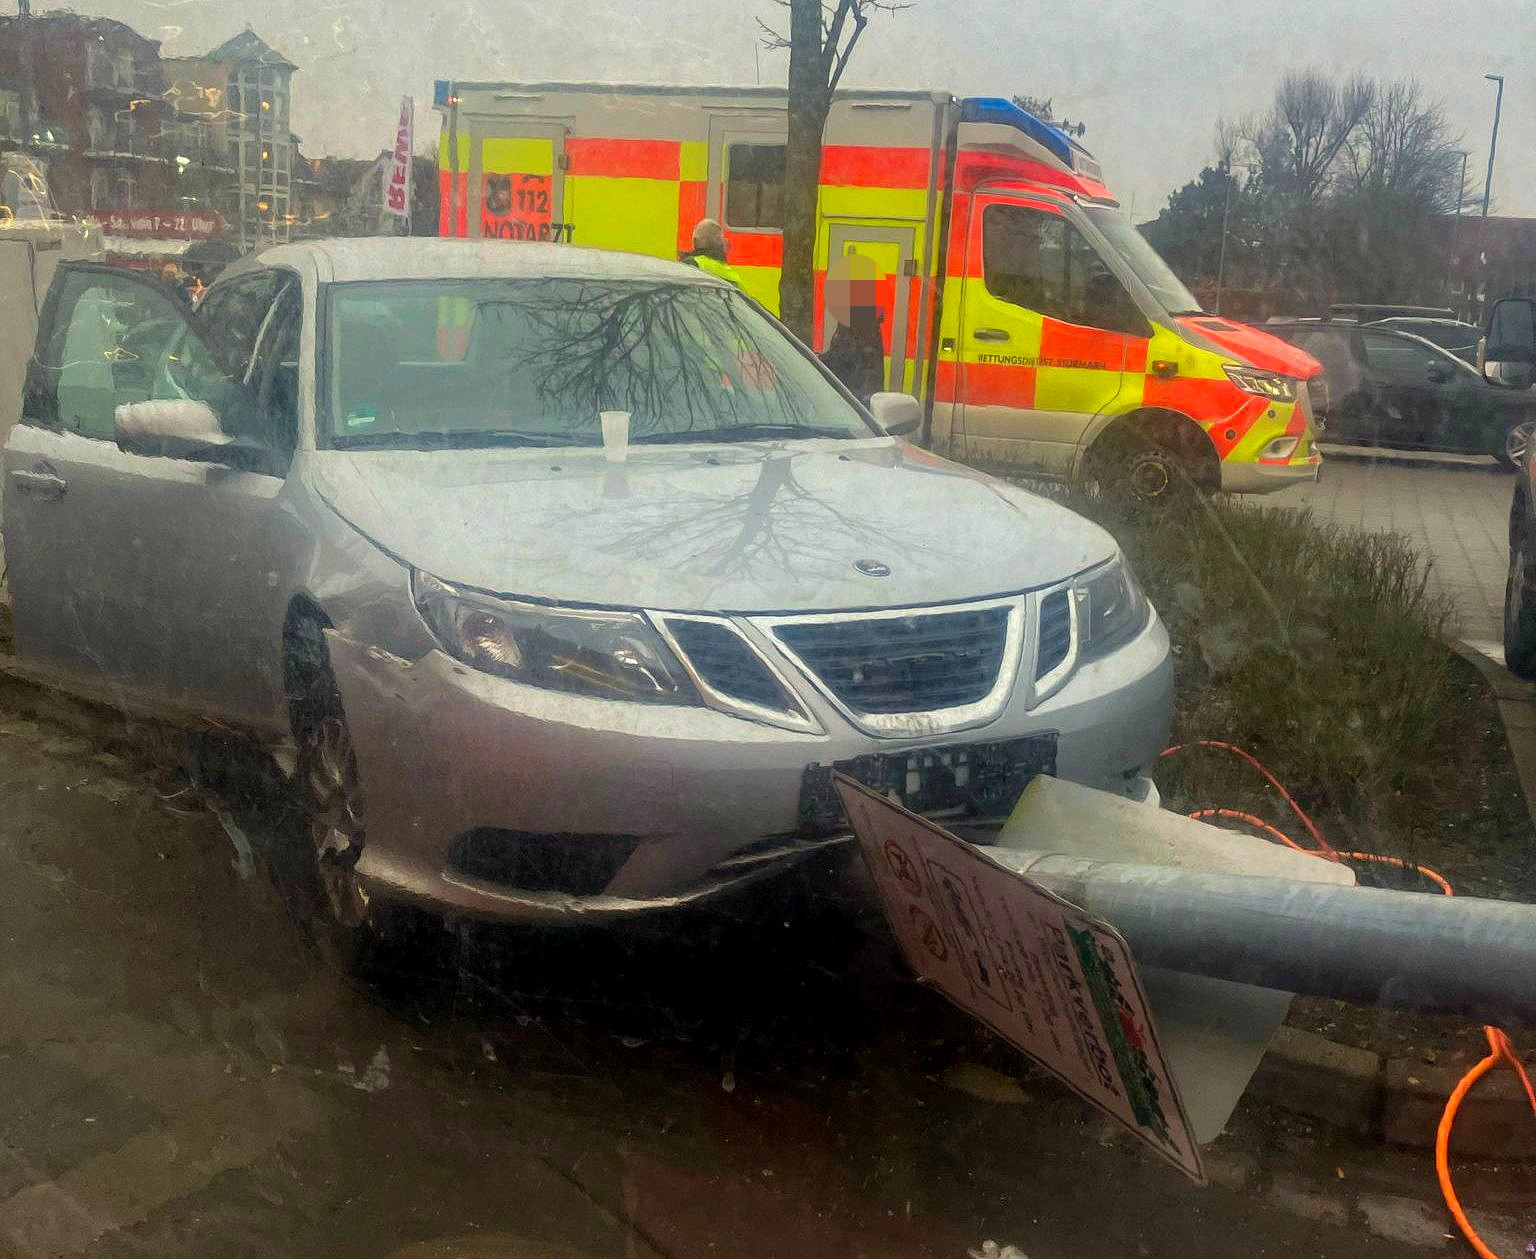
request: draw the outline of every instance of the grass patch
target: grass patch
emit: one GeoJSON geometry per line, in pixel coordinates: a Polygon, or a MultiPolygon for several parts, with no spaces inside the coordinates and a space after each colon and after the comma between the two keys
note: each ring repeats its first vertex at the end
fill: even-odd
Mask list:
{"type": "MultiPolygon", "coordinates": [[[[1495,704],[1482,677],[1447,644],[1455,609],[1432,587],[1423,557],[1400,535],[1354,530],[1316,519],[1309,511],[1217,498],[1174,513],[1150,514],[1060,488],[1052,494],[1116,535],[1170,631],[1176,671],[1175,742],[1216,739],[1243,746],[1271,768],[1339,849],[1388,853],[1436,867],[1464,893],[1536,900],[1536,846],[1495,704]]],[[[1304,841],[1300,826],[1259,775],[1236,758],[1215,750],[1192,750],[1161,762],[1157,779],[1169,807],[1183,810],[1222,805],[1255,813],[1304,841]]],[[[1361,880],[1410,887],[1418,878],[1363,871],[1361,880]]]]}

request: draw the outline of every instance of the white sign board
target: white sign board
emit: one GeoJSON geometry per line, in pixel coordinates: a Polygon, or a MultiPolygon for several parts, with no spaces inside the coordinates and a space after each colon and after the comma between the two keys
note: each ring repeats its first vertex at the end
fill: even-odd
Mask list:
{"type": "Polygon", "coordinates": [[[910,967],[921,977],[1096,1107],[1113,1116],[1163,1158],[1201,1184],[1205,1179],[1198,1148],[1152,1023],[1149,1006],[1126,943],[1115,931],[1020,873],[1005,868],[969,844],[838,773],[836,784],[875,882],[888,920],[910,967]]]}
{"type": "Polygon", "coordinates": [[[392,157],[384,173],[384,205],[389,213],[398,217],[410,217],[413,138],[413,98],[405,97],[402,101],[392,157]]]}

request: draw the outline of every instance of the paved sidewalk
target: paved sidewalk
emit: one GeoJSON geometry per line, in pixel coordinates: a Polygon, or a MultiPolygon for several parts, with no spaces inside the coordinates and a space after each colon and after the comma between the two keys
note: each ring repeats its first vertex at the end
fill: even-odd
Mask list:
{"type": "Polygon", "coordinates": [[[1463,637],[1501,662],[1503,592],[1508,559],[1507,522],[1513,486],[1512,476],[1489,460],[1466,457],[1427,457],[1385,452],[1368,456],[1341,451],[1328,452],[1321,483],[1282,492],[1267,501],[1280,506],[1310,505],[1320,517],[1356,527],[1400,532],[1419,543],[1432,563],[1431,579],[1456,602],[1463,637]]]}

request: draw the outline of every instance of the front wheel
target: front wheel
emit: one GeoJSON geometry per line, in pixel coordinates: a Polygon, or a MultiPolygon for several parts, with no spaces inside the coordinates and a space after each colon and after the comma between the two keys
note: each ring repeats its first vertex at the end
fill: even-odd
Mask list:
{"type": "Polygon", "coordinates": [[[1133,427],[1116,427],[1105,433],[1089,450],[1086,465],[1087,479],[1098,488],[1099,493],[1147,507],[1162,507],[1189,501],[1203,489],[1197,464],[1190,451],[1156,433],[1133,427]]]}
{"type": "Polygon", "coordinates": [[[1500,462],[1511,468],[1518,468],[1526,457],[1536,432],[1536,419],[1526,417],[1509,428],[1499,449],[1494,452],[1500,462]]]}
{"type": "Polygon", "coordinates": [[[1507,668],[1518,677],[1528,680],[1536,680],[1536,555],[1533,550],[1528,527],[1522,522],[1512,539],[1509,569],[1506,585],[1503,625],[1504,654],[1507,668]]]}
{"type": "Polygon", "coordinates": [[[318,624],[301,625],[290,641],[289,683],[293,730],[298,747],[297,778],[303,817],[303,852],[295,855],[305,874],[313,935],[326,959],[360,980],[376,984],[406,973],[420,974],[437,969],[449,938],[442,921],[409,907],[382,903],[368,893],[355,872],[366,843],[364,803],[352,737],[318,624]]]}

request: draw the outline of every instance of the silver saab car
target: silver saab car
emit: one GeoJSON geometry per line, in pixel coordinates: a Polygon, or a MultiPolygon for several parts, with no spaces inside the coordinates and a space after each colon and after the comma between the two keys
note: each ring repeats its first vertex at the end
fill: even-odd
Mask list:
{"type": "Polygon", "coordinates": [[[680,264],[560,246],[380,239],[278,246],[231,269],[193,312],[151,278],[94,264],[63,264],[49,292],[19,424],[5,443],[4,529],[19,655],[41,673],[119,704],[234,725],[285,751],[307,799],[316,901],[343,939],[370,942],[405,905],[491,920],[617,914],[692,901],[765,873],[843,834],[830,775],[839,767],[926,813],[998,813],[1040,772],[1137,795],[1167,733],[1172,699],[1168,638],[1109,534],[1060,506],[908,445],[918,408],[908,395],[877,394],[867,412],[797,343],[736,289],[680,264]]]}

